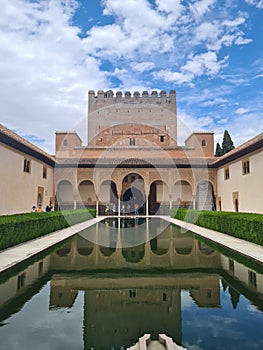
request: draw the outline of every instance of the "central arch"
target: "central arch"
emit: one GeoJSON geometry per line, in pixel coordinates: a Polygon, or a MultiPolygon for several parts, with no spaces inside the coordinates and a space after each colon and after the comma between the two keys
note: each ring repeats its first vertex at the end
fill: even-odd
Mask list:
{"type": "Polygon", "coordinates": [[[121,212],[126,214],[135,213],[135,209],[137,206],[139,214],[145,214],[145,187],[143,178],[139,174],[135,173],[130,173],[123,178],[122,184],[121,207],[121,212]]]}

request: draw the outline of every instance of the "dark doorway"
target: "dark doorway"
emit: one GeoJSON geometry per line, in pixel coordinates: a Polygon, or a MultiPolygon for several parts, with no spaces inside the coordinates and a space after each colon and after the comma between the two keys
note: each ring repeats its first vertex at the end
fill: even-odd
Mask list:
{"type": "Polygon", "coordinates": [[[127,189],[123,195],[123,201],[125,205],[127,214],[136,212],[135,211],[135,206],[137,203],[138,207],[138,210],[139,214],[145,214],[145,197],[140,190],[135,187],[130,187],[132,188],[127,189]]]}

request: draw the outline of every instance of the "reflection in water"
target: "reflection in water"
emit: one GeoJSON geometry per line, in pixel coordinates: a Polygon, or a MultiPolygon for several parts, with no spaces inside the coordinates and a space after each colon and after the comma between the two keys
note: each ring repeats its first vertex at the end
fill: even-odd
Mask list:
{"type": "Polygon", "coordinates": [[[20,332],[12,332],[12,338],[20,344],[20,348],[33,349],[39,337],[45,337],[46,348],[68,348],[73,348],[96,349],[125,348],[136,343],[144,333],[150,333],[153,339],[157,339],[159,333],[164,333],[171,337],[178,344],[206,349],[217,349],[226,348],[222,342],[224,338],[228,349],[235,349],[245,347],[263,348],[263,344],[259,330],[263,325],[263,275],[213,250],[172,225],[168,226],[156,221],[151,224],[145,220],[138,223],[132,219],[127,220],[109,219],[104,224],[95,226],[73,237],[61,248],[25,269],[7,278],[1,275],[3,282],[0,286],[0,320],[5,326],[0,328],[0,344],[7,349],[10,339],[8,335],[14,329],[22,330],[26,336],[18,340],[20,332]],[[123,229],[129,227],[140,243],[133,247],[129,247],[122,245],[123,229]],[[68,333],[78,343],[72,332],[76,322],[83,331],[83,344],[74,347],[67,338],[68,333]],[[48,333],[59,332],[59,325],[67,325],[67,332],[61,339],[48,337],[48,333]],[[109,246],[96,243],[102,234],[106,235],[109,246]],[[29,313],[30,305],[39,297],[38,306],[29,313]],[[32,332],[30,320],[34,318],[36,332],[32,332]],[[68,323],[61,310],[67,310],[66,316],[73,322],[68,323]],[[217,330],[216,334],[208,331],[212,325],[217,330]],[[73,318],[79,306],[78,321],[73,318]],[[156,236],[156,232],[163,227],[162,233],[156,236]],[[18,312],[21,317],[11,317],[18,312]],[[82,305],[78,299],[83,295],[82,305]],[[235,342],[230,343],[235,333],[235,342]],[[149,240],[141,240],[140,235],[149,240]],[[238,310],[238,319],[234,313],[238,310]],[[28,306],[24,304],[31,299],[28,306]],[[257,306],[252,313],[253,305],[257,306]],[[95,240],[87,240],[92,236],[95,240]],[[26,327],[24,320],[28,320],[26,327]]]}
{"type": "Polygon", "coordinates": [[[134,218],[108,218],[102,222],[100,222],[92,227],[84,230],[79,233],[85,239],[89,241],[97,244],[101,246],[111,247],[115,248],[116,246],[125,248],[130,247],[136,246],[144,243],[156,237],[160,234],[163,233],[166,228],[169,227],[169,223],[163,220],[160,220],[156,218],[146,219],[136,217],[134,218]]]}

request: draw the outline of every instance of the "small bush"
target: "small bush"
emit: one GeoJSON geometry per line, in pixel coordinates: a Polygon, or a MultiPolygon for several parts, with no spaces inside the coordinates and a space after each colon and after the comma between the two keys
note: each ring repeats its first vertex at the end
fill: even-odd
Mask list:
{"type": "Polygon", "coordinates": [[[193,210],[180,208],[178,209],[170,209],[170,216],[174,218],[188,222],[233,236],[239,238],[261,245],[263,245],[263,214],[232,212],[205,211],[193,210]]]}
{"type": "Polygon", "coordinates": [[[90,219],[91,218],[96,216],[96,209],[81,209],[79,210],[70,210],[51,212],[18,214],[12,215],[0,216],[0,250],[2,250],[21,243],[70,226],[90,219]]]}

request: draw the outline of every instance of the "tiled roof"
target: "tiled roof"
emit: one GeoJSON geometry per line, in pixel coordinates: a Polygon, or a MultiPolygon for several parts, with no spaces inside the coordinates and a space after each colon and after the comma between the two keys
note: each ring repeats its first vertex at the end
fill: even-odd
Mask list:
{"type": "Polygon", "coordinates": [[[220,157],[215,158],[213,165],[216,167],[218,167],[244,156],[263,147],[263,132],[258,135],[232,150],[220,157]]]}
{"type": "Polygon", "coordinates": [[[57,159],[57,167],[70,167],[72,166],[77,167],[98,167],[102,166],[127,167],[177,167],[184,166],[191,167],[200,166],[198,167],[208,166],[213,163],[214,158],[174,158],[168,158],[145,158],[147,159],[139,158],[130,158],[126,159],[120,158],[73,158],[69,159],[67,158],[63,158],[57,159]]]}
{"type": "Polygon", "coordinates": [[[9,129],[0,124],[0,142],[1,142],[13,148],[22,152],[30,155],[52,166],[54,166],[55,160],[55,158],[41,149],[36,146],[15,133],[9,129]]]}

